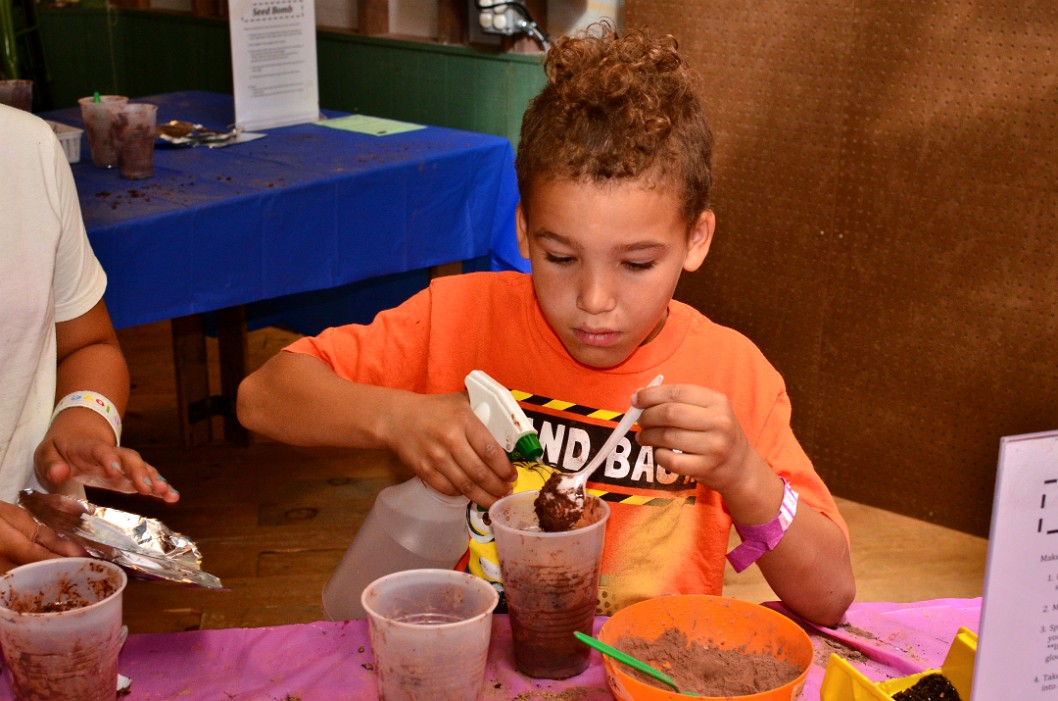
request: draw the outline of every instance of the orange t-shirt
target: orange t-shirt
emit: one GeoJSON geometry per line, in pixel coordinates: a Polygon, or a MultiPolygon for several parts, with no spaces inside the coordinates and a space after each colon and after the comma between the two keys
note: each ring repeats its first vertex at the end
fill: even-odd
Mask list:
{"type": "MultiPolygon", "coordinates": [[[[293,343],[285,350],[310,354],[324,361],[346,380],[425,393],[461,392],[467,373],[479,368],[510,389],[538,431],[544,450],[542,461],[560,469],[577,470],[599,448],[629,404],[631,394],[661,372],[667,384],[698,384],[726,394],[747,438],[777,474],[786,478],[804,503],[834,521],[849,536],[834,500],[791,431],[790,404],[783,380],[753,343],[733,329],[717,325],[688,305],[672,300],[663,330],[617,367],[600,370],[579,364],[568,353],[539,310],[529,274],[488,272],[442,277],[398,307],[380,313],[371,324],[337,327],[293,343]]],[[[606,534],[600,586],[600,613],[608,614],[637,601],[668,593],[721,593],[731,520],[718,493],[654,465],[652,449],[626,437],[588,485],[602,492],[612,508],[606,534]]]]}

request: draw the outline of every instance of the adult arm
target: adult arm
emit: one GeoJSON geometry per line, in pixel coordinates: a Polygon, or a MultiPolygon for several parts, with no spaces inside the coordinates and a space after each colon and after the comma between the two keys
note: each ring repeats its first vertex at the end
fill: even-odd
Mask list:
{"type": "MultiPolygon", "coordinates": [[[[72,479],[88,485],[124,492],[152,495],[174,503],[180,496],[137,451],[118,446],[114,431],[107,419],[88,408],[72,407],[57,414],[33,456],[38,477],[46,484],[58,486],[72,479]]],[[[99,393],[113,402],[119,414],[123,414],[129,398],[129,378],[128,369],[104,303],[101,299],[87,312],[73,319],[56,323],[57,363],[56,401],[74,391],[89,391],[99,393]]]]}

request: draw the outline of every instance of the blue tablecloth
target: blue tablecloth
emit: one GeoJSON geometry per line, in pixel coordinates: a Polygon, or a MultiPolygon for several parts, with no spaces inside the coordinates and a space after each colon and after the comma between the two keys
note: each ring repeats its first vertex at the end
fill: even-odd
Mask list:
{"type": "MultiPolygon", "coordinates": [[[[143,181],[122,180],[117,171],[93,167],[85,140],[81,162],[72,166],[90,240],[109,277],[106,301],[116,327],[120,328],[309,291],[324,290],[372,278],[490,255],[493,269],[525,268],[515,245],[514,212],[518,199],[511,144],[505,138],[435,127],[379,137],[310,124],[268,130],[266,138],[218,149],[158,147],[155,154],[155,176],[143,181]]],[[[178,119],[223,129],[234,121],[232,96],[189,90],[133,100],[158,104],[158,123],[178,119]]],[[[82,127],[79,109],[66,109],[41,116],[82,127]]]]}

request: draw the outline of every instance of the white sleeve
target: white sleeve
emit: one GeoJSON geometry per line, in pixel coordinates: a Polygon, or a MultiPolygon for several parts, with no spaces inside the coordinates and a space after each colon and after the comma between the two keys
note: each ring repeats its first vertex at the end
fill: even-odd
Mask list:
{"type": "Polygon", "coordinates": [[[49,175],[54,172],[54,179],[49,185],[49,198],[61,225],[61,231],[57,246],[54,283],[55,322],[68,321],[84,314],[93,308],[102,297],[106,287],[106,274],[94,254],[87,236],[81,213],[73,175],[61,146],[56,138],[52,152],[52,161],[49,175]]]}

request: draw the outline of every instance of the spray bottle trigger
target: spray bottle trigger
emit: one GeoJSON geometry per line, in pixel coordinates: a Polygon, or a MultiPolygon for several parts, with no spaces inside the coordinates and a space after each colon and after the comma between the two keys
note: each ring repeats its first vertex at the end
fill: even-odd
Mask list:
{"type": "Polygon", "coordinates": [[[471,407],[475,414],[486,426],[495,439],[499,442],[512,461],[520,460],[535,461],[542,455],[542,449],[536,432],[531,423],[508,390],[484,372],[479,370],[475,370],[466,376],[465,383],[469,394],[471,407]]]}

